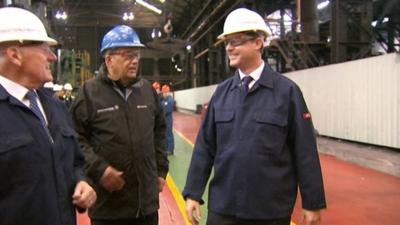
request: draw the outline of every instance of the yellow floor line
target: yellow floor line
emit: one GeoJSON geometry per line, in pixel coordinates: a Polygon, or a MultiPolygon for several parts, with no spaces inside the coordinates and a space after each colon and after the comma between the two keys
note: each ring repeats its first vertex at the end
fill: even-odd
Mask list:
{"type": "Polygon", "coordinates": [[[190,223],[185,210],[185,202],[182,196],[180,191],[176,185],[172,177],[168,173],[166,180],[168,186],[176,202],[181,213],[184,218],[185,222],[187,225],[191,225],[191,223],[190,223]]]}
{"type": "Polygon", "coordinates": [[[190,145],[191,145],[192,149],[194,146],[194,144],[180,132],[175,129],[174,128],[174,132],[175,132],[183,139],[190,145]]]}
{"type": "MultiPolygon", "coordinates": [[[[167,183],[174,197],[183,216],[187,225],[191,225],[186,214],[185,207],[185,202],[180,192],[172,178],[168,173],[167,178],[167,183]]],[[[194,145],[194,144],[180,132],[175,129],[173,129],[177,134],[189,144],[190,144],[193,149],[194,145]]],[[[291,225],[297,225],[293,222],[291,222],[291,225]]]]}

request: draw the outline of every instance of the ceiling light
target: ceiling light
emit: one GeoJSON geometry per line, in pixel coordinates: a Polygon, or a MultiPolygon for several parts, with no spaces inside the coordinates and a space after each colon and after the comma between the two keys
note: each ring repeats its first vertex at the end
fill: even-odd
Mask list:
{"type": "Polygon", "coordinates": [[[131,11],[129,14],[126,12],[125,11],[122,18],[124,18],[122,19],[126,21],[127,20],[133,20],[134,19],[134,15],[131,11]]]}
{"type": "Polygon", "coordinates": [[[148,3],[142,0],[136,0],[136,4],[137,3],[154,12],[158,14],[161,14],[162,12],[163,11],[159,9],[155,7],[155,6],[148,3]]]}
{"type": "Polygon", "coordinates": [[[325,0],[327,1],[324,1],[318,4],[317,7],[318,10],[321,10],[327,7],[329,4],[330,3],[329,0],[325,0]]]}
{"type": "Polygon", "coordinates": [[[65,11],[61,10],[57,10],[55,16],[56,19],[62,20],[66,20],[68,17],[67,13],[65,11]]]}

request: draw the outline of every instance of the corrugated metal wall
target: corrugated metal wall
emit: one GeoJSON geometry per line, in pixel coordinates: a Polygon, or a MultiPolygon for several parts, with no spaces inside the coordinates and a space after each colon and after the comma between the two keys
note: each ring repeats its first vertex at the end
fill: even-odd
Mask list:
{"type": "Polygon", "coordinates": [[[175,97],[177,107],[181,109],[193,111],[196,111],[196,105],[200,104],[201,105],[202,105],[210,100],[217,86],[218,85],[210,85],[212,86],[207,86],[203,87],[190,89],[179,91],[174,92],[174,99],[175,97]]]}
{"type": "MultiPolygon", "coordinates": [[[[338,64],[321,67],[284,74],[294,80],[301,88],[312,116],[315,127],[321,135],[384,146],[400,148],[400,55],[395,53],[386,55],[338,64]]],[[[215,90],[215,85],[206,87],[192,89],[176,92],[177,107],[191,110],[195,110],[197,104],[202,104],[207,101],[215,90]]]]}
{"type": "Polygon", "coordinates": [[[400,54],[389,54],[381,56],[311,69],[285,74],[290,78],[294,80],[301,88],[312,115],[314,124],[319,134],[344,139],[385,146],[400,148],[400,54]]]}

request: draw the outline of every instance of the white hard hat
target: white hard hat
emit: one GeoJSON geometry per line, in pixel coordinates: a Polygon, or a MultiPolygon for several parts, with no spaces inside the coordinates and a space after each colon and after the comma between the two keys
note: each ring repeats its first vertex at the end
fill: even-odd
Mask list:
{"type": "Polygon", "coordinates": [[[61,91],[63,87],[63,86],[58,84],[54,84],[53,89],[53,91],[61,91]]]}
{"type": "Polygon", "coordinates": [[[54,86],[53,82],[49,81],[51,82],[47,82],[42,86],[45,88],[47,88],[52,89],[54,86]]]}
{"type": "Polygon", "coordinates": [[[71,84],[70,83],[65,83],[67,84],[64,84],[63,88],[65,89],[63,90],[72,91],[73,89],[73,88],[71,84]]]}
{"type": "Polygon", "coordinates": [[[223,33],[218,36],[218,39],[222,39],[228,35],[241,32],[252,31],[256,32],[259,31],[263,32],[266,36],[270,36],[269,35],[268,29],[264,20],[259,14],[253,11],[249,10],[245,8],[240,8],[231,12],[227,17],[225,21],[223,29],[223,33]]]}
{"type": "Polygon", "coordinates": [[[0,9],[0,42],[17,41],[21,42],[26,41],[32,41],[45,42],[51,45],[56,45],[57,41],[49,37],[48,36],[44,26],[40,19],[36,15],[31,12],[24,9],[12,7],[5,7],[0,9]]]}

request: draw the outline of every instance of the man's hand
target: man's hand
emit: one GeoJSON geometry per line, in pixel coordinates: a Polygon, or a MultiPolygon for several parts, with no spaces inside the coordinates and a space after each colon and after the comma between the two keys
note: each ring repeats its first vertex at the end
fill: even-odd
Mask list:
{"type": "Polygon", "coordinates": [[[73,204],[80,208],[85,209],[90,208],[95,202],[97,198],[96,192],[94,190],[88,183],[84,181],[79,181],[76,186],[74,193],[72,197],[73,199],[73,204]]]}
{"type": "Polygon", "coordinates": [[[123,176],[123,172],[119,171],[116,169],[110,166],[108,166],[104,172],[100,180],[101,185],[107,190],[107,191],[112,192],[120,190],[124,187],[125,183],[125,182],[122,176],[123,176]]]}
{"type": "Polygon", "coordinates": [[[200,207],[200,203],[197,201],[187,198],[186,201],[186,212],[188,216],[189,219],[193,225],[198,225],[201,219],[202,215],[201,209],[200,207]]]}
{"type": "Polygon", "coordinates": [[[158,177],[158,188],[159,192],[163,192],[162,191],[164,187],[166,182],[164,178],[160,177],[158,177]]]}
{"type": "Polygon", "coordinates": [[[319,225],[321,222],[321,210],[309,210],[303,209],[302,216],[301,221],[300,219],[300,224],[311,225],[319,225]]]}

